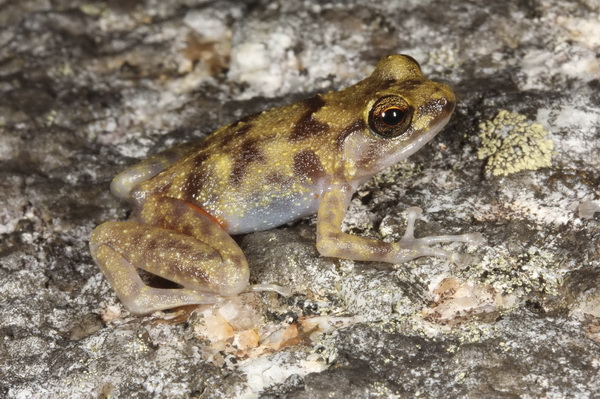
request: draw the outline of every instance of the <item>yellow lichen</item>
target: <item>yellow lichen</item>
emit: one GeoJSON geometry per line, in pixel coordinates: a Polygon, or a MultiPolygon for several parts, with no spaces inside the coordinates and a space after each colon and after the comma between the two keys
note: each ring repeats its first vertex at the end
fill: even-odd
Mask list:
{"type": "Polygon", "coordinates": [[[483,122],[479,125],[480,131],[479,136],[482,140],[482,145],[478,152],[478,159],[487,159],[486,170],[496,176],[504,176],[524,170],[536,170],[540,168],[550,166],[554,146],[552,140],[546,138],[548,132],[544,130],[540,123],[528,123],[525,116],[505,110],[501,110],[494,119],[483,122]]]}

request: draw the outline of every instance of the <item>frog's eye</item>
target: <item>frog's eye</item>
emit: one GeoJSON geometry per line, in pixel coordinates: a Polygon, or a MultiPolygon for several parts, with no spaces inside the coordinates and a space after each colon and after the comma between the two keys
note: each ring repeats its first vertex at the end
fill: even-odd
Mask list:
{"type": "Polygon", "coordinates": [[[372,130],[377,134],[383,137],[388,138],[398,137],[407,130],[411,123],[413,111],[412,107],[402,98],[398,96],[387,96],[381,98],[375,102],[370,111],[369,116],[369,124],[372,130]]]}

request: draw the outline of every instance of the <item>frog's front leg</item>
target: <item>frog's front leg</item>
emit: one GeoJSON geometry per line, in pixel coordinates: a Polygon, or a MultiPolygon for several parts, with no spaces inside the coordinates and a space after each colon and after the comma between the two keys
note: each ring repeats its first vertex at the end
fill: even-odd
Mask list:
{"type": "Polygon", "coordinates": [[[184,305],[214,303],[220,301],[224,297],[238,294],[248,288],[249,269],[244,255],[233,239],[207,214],[193,205],[177,199],[162,198],[146,201],[138,221],[104,223],[95,229],[90,240],[90,247],[92,255],[124,304],[132,313],[143,314],[184,305]],[[147,286],[138,275],[136,267],[180,284],[183,288],[164,289],[147,286]]]}
{"type": "Polygon", "coordinates": [[[353,192],[349,184],[332,184],[330,189],[323,195],[320,205],[317,218],[317,247],[321,255],[363,261],[380,261],[392,263],[401,263],[421,256],[434,256],[448,259],[456,263],[461,262],[461,254],[444,250],[440,248],[431,247],[432,244],[446,242],[463,242],[471,244],[479,244],[482,240],[482,234],[474,233],[459,235],[450,235],[414,238],[414,223],[421,212],[419,208],[413,207],[408,209],[407,229],[402,239],[397,243],[389,243],[378,240],[346,234],[341,231],[342,222],[353,192]]]}

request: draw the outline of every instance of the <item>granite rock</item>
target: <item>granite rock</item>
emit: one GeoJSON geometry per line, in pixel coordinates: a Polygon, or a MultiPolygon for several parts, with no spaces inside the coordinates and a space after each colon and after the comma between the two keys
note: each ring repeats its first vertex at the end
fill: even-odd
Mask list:
{"type": "Polygon", "coordinates": [[[126,0],[105,2],[12,0],[0,2],[0,392],[1,398],[87,397],[297,397],[600,397],[600,140],[600,6],[594,0],[520,2],[398,1],[371,0],[286,2],[282,1],[126,0]],[[472,260],[458,265],[427,257],[396,266],[322,258],[315,249],[315,217],[270,231],[238,237],[251,265],[253,282],[276,282],[293,288],[293,297],[282,298],[273,293],[246,294],[222,305],[135,317],[125,311],[90,256],[87,241],[93,228],[105,220],[127,219],[130,208],[109,194],[108,185],[113,175],[146,156],[178,143],[203,137],[217,127],[249,114],[353,83],[367,75],[381,56],[394,53],[408,53],[420,62],[426,77],[452,84],[460,102],[447,128],[413,157],[366,182],[353,199],[343,226],[347,232],[393,241],[402,237],[406,207],[423,207],[423,221],[417,223],[417,236],[480,231],[487,240],[481,247],[467,249],[472,260]]]}

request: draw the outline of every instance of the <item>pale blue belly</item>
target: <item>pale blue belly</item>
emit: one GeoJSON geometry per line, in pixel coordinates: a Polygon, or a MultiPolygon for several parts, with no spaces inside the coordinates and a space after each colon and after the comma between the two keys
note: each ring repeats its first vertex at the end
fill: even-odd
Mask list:
{"type": "Polygon", "coordinates": [[[227,226],[227,232],[232,235],[267,230],[316,213],[320,202],[320,195],[318,196],[313,193],[307,193],[305,194],[290,194],[283,196],[270,198],[267,206],[253,206],[247,204],[258,203],[262,201],[251,200],[244,203],[239,203],[237,208],[234,203],[229,203],[226,208],[232,207],[230,212],[222,212],[218,217],[225,221],[227,226]]]}

